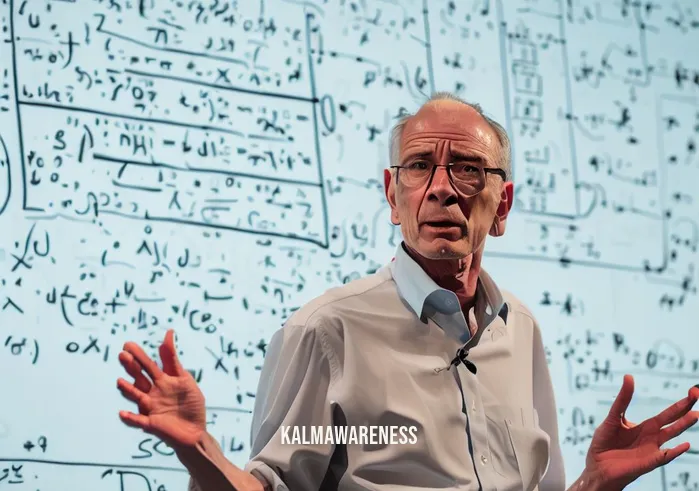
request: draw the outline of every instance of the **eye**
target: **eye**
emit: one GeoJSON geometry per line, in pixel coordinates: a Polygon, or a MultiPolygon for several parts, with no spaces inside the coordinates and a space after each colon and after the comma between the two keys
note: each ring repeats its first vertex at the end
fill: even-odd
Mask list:
{"type": "Polygon", "coordinates": [[[410,169],[419,170],[425,170],[429,169],[430,165],[428,161],[422,160],[417,160],[412,162],[406,166],[410,169]]]}
{"type": "Polygon", "coordinates": [[[456,163],[453,167],[453,171],[462,174],[478,174],[480,171],[479,167],[466,163],[456,163]]]}

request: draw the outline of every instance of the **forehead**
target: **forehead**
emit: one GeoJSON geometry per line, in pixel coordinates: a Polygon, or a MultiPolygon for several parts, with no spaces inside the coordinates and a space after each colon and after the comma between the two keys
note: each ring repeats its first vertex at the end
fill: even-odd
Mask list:
{"type": "Polygon", "coordinates": [[[472,149],[486,152],[497,148],[497,136],[486,120],[473,108],[457,101],[446,100],[432,102],[425,105],[406,123],[401,140],[401,146],[404,151],[414,147],[432,147],[441,141],[449,141],[451,148],[472,149]]]}

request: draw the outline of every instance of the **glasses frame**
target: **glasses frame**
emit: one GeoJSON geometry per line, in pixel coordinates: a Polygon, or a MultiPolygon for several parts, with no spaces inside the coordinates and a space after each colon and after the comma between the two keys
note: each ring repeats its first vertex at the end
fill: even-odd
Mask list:
{"type": "MultiPolygon", "coordinates": [[[[476,165],[472,166],[479,169],[482,178],[482,182],[484,183],[483,187],[473,194],[469,194],[463,193],[456,184],[452,174],[451,168],[458,163],[450,162],[446,164],[431,164],[433,167],[430,175],[426,182],[428,187],[429,187],[438,167],[445,167],[451,184],[458,192],[466,197],[472,197],[477,195],[484,190],[488,173],[498,175],[502,178],[503,182],[506,182],[507,178],[506,172],[502,168],[483,167],[476,165]]],[[[399,169],[404,169],[408,167],[401,165],[393,165],[389,167],[396,169],[398,174],[399,169]]]]}

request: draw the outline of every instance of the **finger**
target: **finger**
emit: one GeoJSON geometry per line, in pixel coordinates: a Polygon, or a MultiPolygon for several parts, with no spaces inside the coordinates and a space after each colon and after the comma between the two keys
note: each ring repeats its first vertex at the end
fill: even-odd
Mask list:
{"type": "Polygon", "coordinates": [[[675,447],[670,449],[659,449],[658,453],[656,458],[658,463],[655,467],[665,465],[669,463],[681,455],[689,450],[690,446],[689,442],[685,442],[675,447]]]}
{"type": "Polygon", "coordinates": [[[119,353],[118,358],[121,364],[125,369],[128,374],[134,378],[134,385],[141,391],[145,393],[149,392],[152,386],[150,381],[145,376],[143,372],[143,367],[134,358],[130,353],[123,351],[119,353]]]}
{"type": "Polygon", "coordinates": [[[137,404],[141,412],[146,414],[150,413],[150,398],[131,384],[122,378],[117,379],[117,386],[125,398],[137,404]]]}
{"type": "Polygon", "coordinates": [[[625,420],[625,413],[628,408],[634,392],[634,381],[632,376],[628,374],[624,376],[622,386],[610,409],[608,417],[615,421],[625,420]]]}
{"type": "Polygon", "coordinates": [[[641,460],[637,461],[635,466],[634,473],[640,475],[648,473],[659,467],[666,465],[687,451],[690,447],[689,443],[686,442],[673,448],[665,449],[661,448],[641,460]]]}
{"type": "Polygon", "coordinates": [[[693,411],[686,414],[671,425],[661,429],[659,445],[662,445],[668,441],[676,437],[698,422],[699,418],[699,413],[693,411]]]}
{"type": "Polygon", "coordinates": [[[148,416],[147,416],[126,411],[119,411],[119,416],[122,421],[127,425],[131,427],[138,428],[145,430],[149,427],[149,420],[148,416]]]}
{"type": "Polygon", "coordinates": [[[690,388],[688,392],[688,397],[693,398],[696,400],[699,400],[699,384],[690,388]]]}
{"type": "Polygon", "coordinates": [[[156,363],[146,354],[140,346],[133,342],[128,342],[124,344],[123,350],[131,354],[142,367],[153,381],[155,381],[163,375],[163,373],[156,363]]]}
{"type": "Polygon", "coordinates": [[[180,375],[182,367],[177,356],[174,340],[174,329],[169,329],[166,333],[165,338],[159,349],[160,357],[162,361],[164,372],[170,375],[180,375]]]}
{"type": "Polygon", "coordinates": [[[654,417],[655,422],[661,427],[671,423],[688,413],[694,405],[696,403],[695,392],[691,391],[688,396],[673,404],[654,417]]]}

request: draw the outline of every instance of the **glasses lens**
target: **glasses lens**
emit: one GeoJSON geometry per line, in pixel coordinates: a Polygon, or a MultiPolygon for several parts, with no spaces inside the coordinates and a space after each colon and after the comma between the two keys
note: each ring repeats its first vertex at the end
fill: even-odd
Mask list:
{"type": "MultiPolygon", "coordinates": [[[[450,166],[451,181],[455,187],[459,192],[468,196],[475,195],[483,189],[484,185],[484,174],[479,167],[469,164],[462,164],[456,163],[450,166]]],[[[405,187],[420,187],[426,184],[432,175],[434,169],[434,165],[430,163],[421,161],[409,164],[399,169],[399,178],[405,187]]]]}
{"type": "Polygon", "coordinates": [[[399,176],[406,187],[418,187],[424,185],[432,174],[433,166],[425,162],[414,162],[399,169],[399,176]]]}
{"type": "Polygon", "coordinates": [[[479,167],[466,163],[455,163],[451,167],[451,173],[455,186],[463,193],[467,195],[475,195],[483,189],[485,182],[485,178],[483,170],[479,167]]]}

